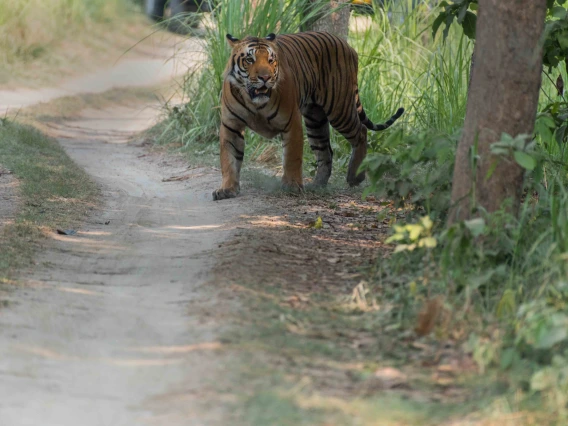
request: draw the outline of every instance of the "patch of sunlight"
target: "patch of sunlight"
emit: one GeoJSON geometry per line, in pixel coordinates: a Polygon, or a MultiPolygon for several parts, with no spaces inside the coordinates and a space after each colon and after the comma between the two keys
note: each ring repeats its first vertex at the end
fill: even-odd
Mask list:
{"type": "Polygon", "coordinates": [[[303,226],[295,225],[284,219],[280,216],[255,216],[254,219],[251,217],[252,220],[249,222],[253,225],[258,225],[268,227],[275,227],[284,226],[296,228],[301,228],[303,226]]]}
{"type": "MultiPolygon", "coordinates": [[[[52,234],[52,239],[62,242],[80,245],[86,248],[90,248],[98,250],[116,250],[123,251],[127,249],[124,246],[110,242],[104,242],[100,240],[85,238],[78,237],[77,235],[73,236],[68,236],[56,234],[52,234]]],[[[79,232],[79,236],[83,235],[83,232],[79,232]]]]}
{"type": "Polygon", "coordinates": [[[168,359],[117,359],[106,358],[98,360],[105,363],[118,366],[131,367],[156,366],[160,366],[176,364],[183,362],[184,360],[180,358],[168,359]]]}
{"type": "Polygon", "coordinates": [[[20,351],[33,355],[42,357],[48,359],[60,361],[88,361],[101,362],[107,364],[119,366],[130,367],[157,366],[161,366],[181,363],[185,360],[181,358],[153,359],[137,358],[126,359],[114,358],[94,358],[70,356],[66,355],[51,349],[37,346],[21,345],[16,345],[15,348],[20,351]]]}
{"type": "Polygon", "coordinates": [[[45,358],[57,360],[72,360],[73,358],[60,353],[50,349],[36,346],[20,345],[15,345],[16,349],[23,352],[33,355],[39,356],[45,358]]]}
{"type": "Polygon", "coordinates": [[[103,293],[93,291],[84,289],[73,288],[65,287],[56,287],[57,290],[64,292],[73,293],[91,296],[103,296],[103,293]]]}
{"type": "Polygon", "coordinates": [[[114,233],[107,231],[81,231],[80,233],[81,235],[94,236],[110,236],[114,233]]]}
{"type": "Polygon", "coordinates": [[[182,230],[201,230],[214,229],[222,227],[224,225],[219,224],[217,225],[206,225],[188,226],[184,226],[172,225],[164,227],[167,229],[182,230]]]}
{"type": "Polygon", "coordinates": [[[163,353],[167,354],[176,353],[187,353],[196,351],[209,350],[217,350],[222,348],[222,344],[219,342],[204,342],[190,345],[172,346],[158,346],[131,348],[128,350],[132,351],[146,353],[163,353]]]}

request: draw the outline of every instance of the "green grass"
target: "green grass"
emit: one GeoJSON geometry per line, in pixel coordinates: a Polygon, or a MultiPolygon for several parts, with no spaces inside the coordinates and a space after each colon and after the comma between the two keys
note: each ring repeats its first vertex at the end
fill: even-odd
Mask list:
{"type": "Polygon", "coordinates": [[[88,177],[67,155],[54,139],[45,136],[35,129],[4,120],[0,120],[0,164],[12,171],[14,176],[19,181],[18,189],[20,201],[19,209],[14,223],[6,226],[0,236],[1,249],[0,254],[0,281],[8,279],[20,268],[32,264],[33,255],[42,239],[49,233],[55,232],[57,228],[67,229],[76,225],[95,205],[98,195],[98,188],[88,177]]]}

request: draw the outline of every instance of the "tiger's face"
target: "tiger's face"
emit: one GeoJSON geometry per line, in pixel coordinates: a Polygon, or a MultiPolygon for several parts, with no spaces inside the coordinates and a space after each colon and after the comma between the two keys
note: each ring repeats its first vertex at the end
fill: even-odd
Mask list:
{"type": "Polygon", "coordinates": [[[244,90],[255,104],[260,105],[264,104],[269,101],[270,97],[278,82],[278,61],[276,47],[273,41],[276,35],[272,34],[265,38],[258,38],[248,37],[242,40],[238,40],[227,33],[227,39],[233,50],[227,71],[227,75],[230,81],[244,90]]]}

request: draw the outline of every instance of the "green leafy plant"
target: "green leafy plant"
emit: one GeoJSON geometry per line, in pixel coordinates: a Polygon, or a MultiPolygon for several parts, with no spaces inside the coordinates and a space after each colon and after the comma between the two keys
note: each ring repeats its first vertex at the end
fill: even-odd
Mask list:
{"type": "Polygon", "coordinates": [[[443,215],[449,206],[449,193],[453,169],[453,160],[457,143],[458,134],[450,136],[435,132],[426,132],[405,136],[401,129],[392,133],[385,142],[376,147],[374,152],[367,157],[361,167],[366,170],[371,184],[364,190],[364,196],[372,193],[382,198],[386,198],[393,201],[396,206],[412,206],[416,208],[424,209],[427,213],[435,212],[443,215]]]}
{"type": "Polygon", "coordinates": [[[394,225],[394,234],[385,241],[387,243],[397,242],[398,243],[395,249],[395,253],[403,251],[412,251],[423,248],[428,249],[436,248],[437,243],[436,238],[432,236],[433,221],[427,216],[423,216],[417,224],[409,224],[402,226],[394,225]]]}
{"type": "Polygon", "coordinates": [[[544,66],[548,67],[550,72],[552,68],[556,68],[561,62],[565,61],[568,54],[568,18],[567,11],[565,6],[566,0],[547,0],[548,13],[545,31],[545,36],[543,48],[544,54],[543,58],[544,66]]]}
{"type": "Polygon", "coordinates": [[[478,4],[478,0],[451,0],[451,4],[445,1],[440,2],[439,7],[443,8],[443,9],[435,20],[432,25],[433,36],[435,37],[437,32],[442,24],[446,24],[442,35],[445,41],[448,37],[451,24],[456,20],[459,25],[461,25],[464,33],[467,37],[473,40],[476,38],[476,31],[477,17],[474,11],[477,11],[478,4]]]}

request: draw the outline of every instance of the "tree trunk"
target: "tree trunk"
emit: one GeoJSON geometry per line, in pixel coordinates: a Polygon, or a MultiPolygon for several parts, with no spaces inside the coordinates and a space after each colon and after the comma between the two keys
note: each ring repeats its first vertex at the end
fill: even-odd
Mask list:
{"type": "Polygon", "coordinates": [[[541,36],[543,32],[547,3],[543,0],[479,0],[479,9],[475,50],[475,64],[472,75],[463,134],[458,147],[454,171],[452,193],[452,204],[449,221],[469,219],[477,206],[491,212],[498,210],[506,199],[512,199],[511,212],[516,214],[519,208],[523,182],[524,171],[512,158],[508,160],[491,155],[490,145],[500,140],[503,132],[514,136],[533,133],[542,73],[542,51],[541,36]],[[478,158],[472,171],[472,148],[476,144],[478,158]],[[496,160],[498,166],[487,180],[488,171],[496,160]]]}
{"type": "MultiPolygon", "coordinates": [[[[330,0],[331,13],[326,13],[325,15],[309,24],[307,30],[318,31],[326,31],[334,34],[346,40],[348,35],[349,27],[350,9],[349,4],[349,0],[330,0]]],[[[320,0],[309,0],[313,3],[320,0]]]]}

